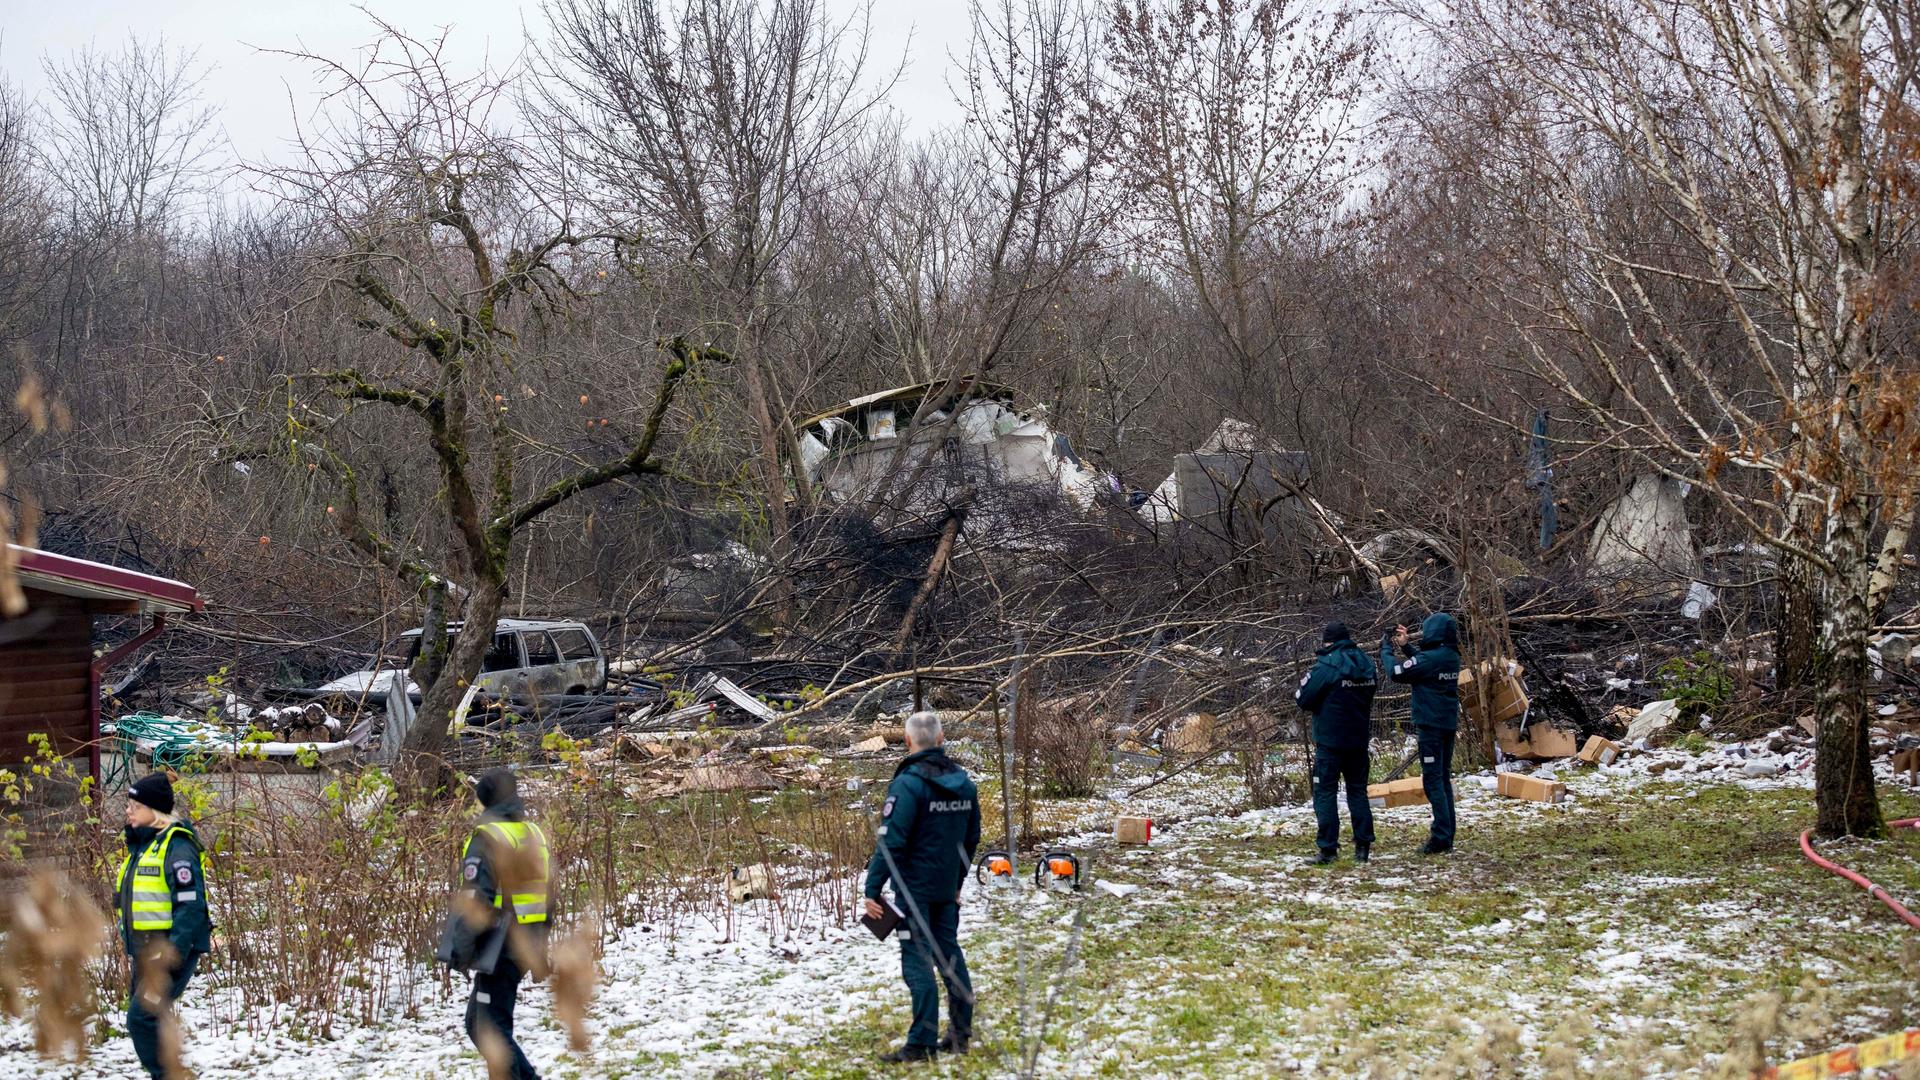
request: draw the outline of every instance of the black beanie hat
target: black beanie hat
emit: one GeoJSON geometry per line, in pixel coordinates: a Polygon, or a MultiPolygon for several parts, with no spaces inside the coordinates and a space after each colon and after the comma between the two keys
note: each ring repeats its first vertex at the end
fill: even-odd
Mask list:
{"type": "Polygon", "coordinates": [[[1322,642],[1328,644],[1349,639],[1351,635],[1345,623],[1339,620],[1334,620],[1327,623],[1323,629],[1322,642]]]}
{"type": "Polygon", "coordinates": [[[175,803],[173,788],[169,776],[163,772],[156,772],[141,778],[132,784],[128,792],[128,798],[163,814],[172,814],[175,803]]]}
{"type": "Polygon", "coordinates": [[[494,768],[481,773],[476,779],[474,785],[474,793],[483,808],[492,808],[517,796],[517,782],[513,772],[505,768],[494,768]]]}

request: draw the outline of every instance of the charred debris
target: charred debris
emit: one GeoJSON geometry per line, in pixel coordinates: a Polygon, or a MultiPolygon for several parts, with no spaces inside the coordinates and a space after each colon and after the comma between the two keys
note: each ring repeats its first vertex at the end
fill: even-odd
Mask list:
{"type": "MultiPolygon", "coordinates": [[[[1804,702],[1773,684],[1772,557],[1752,545],[1703,545],[1682,483],[1651,475],[1624,478],[1589,518],[1560,530],[1543,469],[1513,479],[1543,489],[1539,551],[1503,552],[1469,521],[1351,521],[1316,495],[1312,460],[1232,418],[1142,483],[1104,469],[1007,388],[970,375],[869,394],[796,421],[795,529],[784,553],[730,536],[668,562],[624,613],[582,612],[580,620],[503,619],[495,659],[460,711],[462,758],[551,745],[555,733],[599,759],[637,764],[648,792],[750,789],[820,781],[794,743],[842,755],[897,747],[897,722],[910,708],[940,708],[963,737],[1008,741],[1051,790],[1084,794],[1110,763],[1168,771],[1222,759],[1242,762],[1257,796],[1285,797],[1285,771],[1305,736],[1289,697],[1324,620],[1337,616],[1371,640],[1442,608],[1459,614],[1486,697],[1469,694],[1468,761],[1541,763],[1573,758],[1595,735],[1630,752],[1680,740],[1812,754],[1804,702]],[[566,664],[588,675],[543,680],[540,670],[566,664]]],[[[220,665],[192,656],[190,634],[155,663],[111,675],[108,714],[174,720],[207,745],[268,744],[287,768],[389,758],[418,698],[406,675],[405,639],[357,658],[336,634],[326,647],[224,632],[209,618],[198,639],[226,649],[220,665]]],[[[1911,665],[1912,613],[1888,619],[1876,638],[1873,752],[1889,760],[1920,748],[1920,682],[1911,665]]],[[[1375,714],[1380,736],[1404,724],[1404,704],[1388,692],[1375,714]]]]}

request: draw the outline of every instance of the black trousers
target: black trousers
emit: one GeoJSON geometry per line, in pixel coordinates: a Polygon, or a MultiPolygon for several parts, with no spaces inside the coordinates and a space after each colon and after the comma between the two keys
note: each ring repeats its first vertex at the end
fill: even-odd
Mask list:
{"type": "MultiPolygon", "coordinates": [[[[141,1000],[140,960],[136,956],[133,961],[126,1026],[139,1061],[153,1080],[164,1080],[165,1074],[161,1060],[158,1015],[146,1007],[141,1000]]],[[[178,1000],[195,970],[199,959],[198,954],[193,954],[168,976],[165,999],[169,1006],[178,1000]]]]}
{"type": "Polygon", "coordinates": [[[487,1043],[497,1038],[508,1057],[508,1074],[511,1080],[539,1080],[537,1073],[513,1037],[514,1014],[518,989],[525,973],[509,955],[503,954],[492,973],[475,973],[465,1018],[466,1032],[485,1058],[488,1051],[487,1043]]]}
{"type": "Polygon", "coordinates": [[[947,990],[951,1032],[960,1042],[970,1040],[974,1007],[973,994],[965,960],[957,939],[959,905],[955,903],[922,905],[922,910],[931,931],[931,942],[920,931],[919,921],[911,916],[900,925],[902,975],[910,993],[913,1019],[906,1041],[909,1046],[934,1048],[939,1040],[939,986],[943,981],[947,990]]]}
{"type": "Polygon", "coordinates": [[[1416,728],[1417,749],[1421,760],[1422,787],[1432,809],[1433,820],[1430,832],[1430,845],[1441,848],[1452,848],[1456,828],[1454,790],[1451,779],[1451,765],[1457,735],[1456,731],[1422,726],[1416,728]]]}
{"type": "Polygon", "coordinates": [[[1339,847],[1338,797],[1343,779],[1355,848],[1370,848],[1375,838],[1373,818],[1367,792],[1371,756],[1366,747],[1338,748],[1316,745],[1312,782],[1312,801],[1318,825],[1316,841],[1321,852],[1334,853],[1339,847]]]}

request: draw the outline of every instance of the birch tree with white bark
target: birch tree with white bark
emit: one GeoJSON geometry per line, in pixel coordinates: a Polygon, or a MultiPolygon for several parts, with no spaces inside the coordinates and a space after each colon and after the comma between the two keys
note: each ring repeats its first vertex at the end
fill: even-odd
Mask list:
{"type": "Polygon", "coordinates": [[[1911,93],[1913,66],[1890,44],[1909,35],[1899,10],[1846,0],[1448,0],[1406,11],[1429,61],[1411,89],[1409,115],[1444,167],[1472,177],[1490,230],[1502,233],[1488,278],[1527,369],[1578,413],[1589,444],[1623,453],[1647,468],[1701,487],[1779,561],[1783,591],[1803,605],[1815,663],[1783,666],[1783,678],[1806,681],[1818,715],[1818,830],[1825,835],[1878,833],[1882,828],[1868,745],[1869,645],[1878,590],[1885,592],[1911,522],[1920,436],[1920,371],[1883,333],[1895,305],[1888,272],[1912,243],[1913,208],[1898,195],[1903,153],[1889,121],[1911,93]]]}

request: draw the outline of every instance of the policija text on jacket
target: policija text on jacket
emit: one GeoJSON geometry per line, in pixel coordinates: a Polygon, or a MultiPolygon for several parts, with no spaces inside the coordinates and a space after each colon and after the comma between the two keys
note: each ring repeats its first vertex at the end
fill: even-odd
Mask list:
{"type": "Polygon", "coordinates": [[[870,862],[864,890],[871,912],[890,882],[898,909],[907,917],[896,932],[900,940],[902,976],[911,996],[913,1019],[904,1045],[884,1059],[893,1062],[924,1060],[939,1052],[965,1053],[971,1038],[975,997],[958,936],[960,890],[975,857],[981,835],[981,816],[976,788],[963,768],[949,759],[941,745],[944,739],[937,714],[922,711],[909,716],[905,729],[910,752],[897,767],[883,805],[875,852],[870,862]],[[938,1040],[939,983],[947,989],[950,1023],[946,1039],[938,1040]]]}

